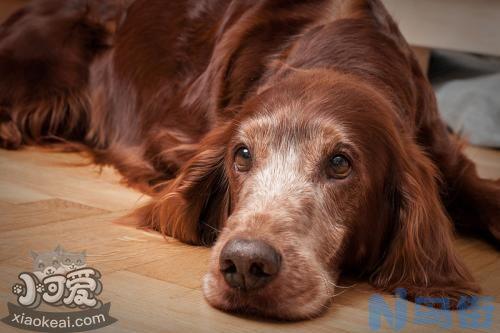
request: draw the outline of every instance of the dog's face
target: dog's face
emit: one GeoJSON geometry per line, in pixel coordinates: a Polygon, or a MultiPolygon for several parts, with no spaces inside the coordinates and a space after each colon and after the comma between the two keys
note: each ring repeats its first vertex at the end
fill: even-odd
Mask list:
{"type": "Polygon", "coordinates": [[[436,183],[437,171],[432,163],[418,147],[405,127],[391,99],[359,78],[330,71],[296,71],[276,83],[266,86],[245,104],[238,116],[225,126],[220,126],[203,141],[195,155],[156,199],[142,210],[142,220],[164,233],[191,243],[205,243],[217,237],[212,253],[210,268],[203,281],[203,291],[208,302],[217,308],[227,311],[253,313],[281,319],[303,319],[320,314],[332,299],[339,274],[346,268],[370,276],[371,283],[380,288],[393,291],[397,287],[406,288],[409,300],[418,296],[448,297],[452,306],[456,306],[459,296],[476,291],[469,274],[456,257],[452,249],[450,224],[440,200],[436,183]]]}
{"type": "Polygon", "coordinates": [[[247,106],[249,113],[240,120],[229,142],[224,161],[231,201],[231,213],[213,249],[210,273],[205,276],[203,289],[209,302],[219,308],[234,311],[249,311],[282,318],[304,318],[322,311],[335,292],[335,284],[346,255],[345,250],[354,231],[361,228],[377,228],[377,208],[384,210],[384,204],[376,205],[370,200],[379,197],[373,193],[383,192],[383,175],[387,169],[388,155],[378,137],[386,131],[386,125],[377,124],[386,117],[377,113],[387,113],[381,100],[373,90],[347,82],[344,77],[328,78],[313,74],[300,75],[260,95],[256,101],[247,106]],[[359,121],[370,121],[374,129],[369,126],[359,127],[359,121]],[[371,226],[366,224],[370,216],[373,222],[371,226]]]}

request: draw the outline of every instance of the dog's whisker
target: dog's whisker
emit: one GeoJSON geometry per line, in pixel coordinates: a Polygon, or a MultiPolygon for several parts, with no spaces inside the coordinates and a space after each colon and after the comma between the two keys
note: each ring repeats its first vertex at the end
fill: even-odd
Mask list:
{"type": "Polygon", "coordinates": [[[331,281],[323,274],[321,274],[321,278],[323,279],[325,283],[332,285],[336,288],[345,289],[349,289],[354,287],[358,284],[357,283],[351,284],[353,285],[347,286],[337,285],[337,284],[331,281]]]}
{"type": "Polygon", "coordinates": [[[349,289],[354,287],[358,284],[356,283],[355,283],[349,286],[343,286],[335,284],[334,282],[329,281],[327,282],[333,285],[337,288],[344,289],[349,289]]]}
{"type": "Polygon", "coordinates": [[[331,296],[332,298],[337,297],[345,293],[346,292],[348,291],[346,290],[344,290],[336,294],[335,293],[331,296]]]}
{"type": "Polygon", "coordinates": [[[221,231],[221,230],[205,222],[202,222],[202,224],[217,232],[218,233],[222,232],[221,231]]]}

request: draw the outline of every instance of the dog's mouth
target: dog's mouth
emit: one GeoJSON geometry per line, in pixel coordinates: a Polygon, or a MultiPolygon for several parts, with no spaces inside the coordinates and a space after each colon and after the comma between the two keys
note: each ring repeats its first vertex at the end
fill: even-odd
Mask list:
{"type": "Polygon", "coordinates": [[[331,275],[323,271],[322,267],[313,259],[306,255],[293,251],[284,255],[267,243],[245,239],[228,241],[219,251],[216,246],[212,255],[210,270],[204,277],[202,287],[204,295],[209,304],[220,310],[228,312],[281,320],[296,320],[309,319],[320,315],[328,308],[328,304],[334,291],[331,275]]]}
{"type": "Polygon", "coordinates": [[[233,288],[225,284],[219,284],[216,276],[213,276],[211,272],[205,275],[203,282],[203,292],[209,304],[223,311],[242,314],[272,316],[270,313],[272,309],[276,307],[276,303],[265,296],[263,290],[250,290],[239,288],[233,288]]]}
{"type": "Polygon", "coordinates": [[[221,279],[216,275],[210,272],[205,275],[202,286],[204,295],[208,303],[212,306],[220,310],[236,314],[241,314],[268,319],[272,319],[290,321],[309,319],[319,316],[328,309],[328,305],[331,299],[328,295],[333,295],[333,288],[327,288],[327,284],[319,284],[314,286],[307,290],[294,290],[285,284],[278,283],[278,279],[273,283],[262,289],[258,290],[246,290],[233,288],[224,283],[221,283],[221,279]]]}

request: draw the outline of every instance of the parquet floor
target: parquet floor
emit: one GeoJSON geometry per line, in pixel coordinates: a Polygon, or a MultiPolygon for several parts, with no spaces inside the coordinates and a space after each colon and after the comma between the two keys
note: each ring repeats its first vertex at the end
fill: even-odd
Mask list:
{"type": "MultiPolygon", "coordinates": [[[[294,332],[369,332],[369,299],[375,291],[362,281],[335,298],[332,306],[324,316],[314,320],[295,323],[267,322],[230,315],[213,309],[204,301],[200,288],[200,281],[207,268],[209,249],[184,245],[172,239],[165,240],[161,236],[121,225],[114,222],[148,198],[119,184],[120,176],[110,168],[101,169],[92,165],[84,165],[87,160],[76,154],[48,153],[39,149],[31,148],[16,152],[0,150],[0,317],[7,315],[6,302],[15,303],[16,298],[10,291],[20,272],[32,270],[31,250],[40,252],[52,250],[59,244],[69,251],[87,251],[87,264],[102,271],[104,290],[100,297],[104,302],[111,302],[111,315],[119,321],[100,330],[106,332],[267,332],[275,331],[294,332]]],[[[456,248],[482,286],[484,295],[495,296],[492,327],[478,331],[500,332],[500,307],[497,302],[500,295],[500,254],[480,240],[462,238],[457,240],[456,248]]],[[[477,161],[482,176],[500,177],[500,152],[473,148],[468,153],[477,161]]],[[[411,322],[414,318],[414,305],[409,303],[408,323],[402,331],[440,331],[439,324],[423,326],[411,322]]],[[[477,330],[461,328],[457,313],[453,312],[453,332],[472,332],[477,330]]],[[[393,311],[394,298],[388,294],[383,296],[393,311]]],[[[15,330],[0,322],[0,332],[10,332],[15,330]]],[[[382,329],[386,330],[390,327],[383,318],[382,329]]]]}

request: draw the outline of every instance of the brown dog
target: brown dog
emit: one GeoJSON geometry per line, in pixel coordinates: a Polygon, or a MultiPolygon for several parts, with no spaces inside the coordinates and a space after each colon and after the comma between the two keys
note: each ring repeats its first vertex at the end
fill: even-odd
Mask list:
{"type": "Polygon", "coordinates": [[[417,296],[448,297],[455,308],[461,296],[477,293],[479,289],[453,250],[451,219],[461,228],[488,233],[496,242],[500,237],[500,183],[479,179],[474,166],[460,151],[460,144],[450,138],[437,113],[434,95],[405,40],[379,0],[263,0],[257,1],[191,0],[179,1],[145,0],[128,1],[40,0],[14,14],[0,27],[0,144],[12,150],[28,144],[48,145],[91,152],[97,163],[113,164],[130,184],[155,195],[151,203],[137,211],[143,225],[192,244],[210,244],[216,239],[210,268],[202,286],[209,304],[228,311],[247,311],[284,319],[306,318],[319,314],[330,299],[340,272],[356,272],[368,277],[374,286],[390,291],[399,286],[407,289],[409,300],[417,296]]]}

